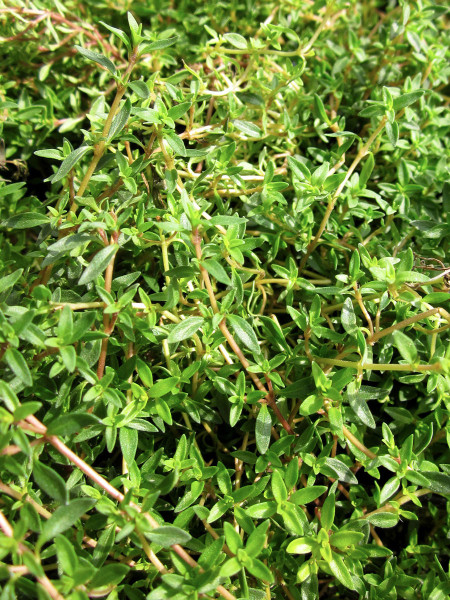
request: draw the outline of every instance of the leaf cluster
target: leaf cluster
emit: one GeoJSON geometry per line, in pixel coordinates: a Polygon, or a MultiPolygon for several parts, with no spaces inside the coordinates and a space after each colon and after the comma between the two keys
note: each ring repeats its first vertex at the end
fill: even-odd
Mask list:
{"type": "Polygon", "coordinates": [[[450,593],[448,562],[450,475],[450,263],[450,187],[448,183],[448,33],[446,8],[431,2],[351,2],[153,1],[127,3],[7,1],[0,12],[2,41],[7,51],[0,67],[0,133],[5,150],[0,159],[0,554],[1,598],[176,600],[223,597],[228,600],[405,599],[444,600],[450,593]]]}

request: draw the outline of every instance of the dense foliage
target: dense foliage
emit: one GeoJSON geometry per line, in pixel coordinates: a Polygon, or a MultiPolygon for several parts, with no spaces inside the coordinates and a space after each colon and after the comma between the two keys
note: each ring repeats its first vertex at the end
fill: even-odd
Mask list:
{"type": "Polygon", "coordinates": [[[204,598],[445,600],[449,593],[450,399],[449,292],[450,188],[447,183],[449,72],[446,9],[429,1],[217,0],[54,1],[3,0],[0,4],[0,134],[4,147],[0,161],[0,558],[1,598],[175,600],[204,598]]]}

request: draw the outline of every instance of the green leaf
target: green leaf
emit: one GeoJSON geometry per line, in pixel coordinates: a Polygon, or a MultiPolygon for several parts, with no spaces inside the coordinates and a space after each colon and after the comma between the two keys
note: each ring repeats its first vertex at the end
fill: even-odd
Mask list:
{"type": "Polygon", "coordinates": [[[444,494],[450,494],[450,475],[435,471],[421,471],[421,474],[426,477],[429,482],[428,487],[433,491],[437,493],[444,494]]]}
{"type": "Polygon", "coordinates": [[[241,538],[239,534],[229,522],[224,522],[224,529],[225,537],[227,545],[233,554],[237,554],[238,549],[243,548],[243,543],[241,538]]]}
{"type": "Polygon", "coordinates": [[[73,316],[71,308],[68,306],[64,306],[60,312],[58,326],[58,338],[64,343],[70,343],[73,333],[73,316]]]}
{"type": "Polygon", "coordinates": [[[41,543],[42,543],[51,539],[62,533],[74,525],[82,515],[86,514],[95,504],[96,500],[89,498],[76,498],[66,505],[61,506],[56,509],[48,520],[43,525],[42,532],[40,538],[41,543]]]}
{"type": "Polygon", "coordinates": [[[316,600],[319,596],[319,590],[318,579],[317,574],[312,573],[302,582],[301,589],[301,600],[316,600]]]}
{"type": "Polygon", "coordinates": [[[326,531],[330,530],[333,524],[335,515],[335,506],[336,502],[335,495],[336,494],[330,493],[325,500],[322,507],[321,514],[321,525],[326,531]]]}
{"type": "Polygon", "coordinates": [[[119,438],[121,450],[126,464],[130,467],[135,458],[138,442],[138,433],[136,429],[127,427],[121,427],[119,430],[119,438]]]}
{"type": "Polygon", "coordinates": [[[301,181],[305,180],[308,181],[311,179],[311,174],[307,166],[302,162],[290,156],[288,159],[288,165],[294,176],[298,178],[301,181]]]}
{"type": "MultiPolygon", "coordinates": [[[[425,295],[422,299],[422,301],[427,303],[434,304],[440,304],[445,303],[450,301],[450,294],[447,292],[432,292],[432,293],[425,295]]],[[[1,280],[0,282],[0,289],[1,287],[1,280]]]]}
{"type": "Polygon", "coordinates": [[[329,162],[325,162],[321,165],[312,173],[311,182],[313,186],[321,187],[324,183],[327,177],[329,170],[329,162]]]}
{"type": "Polygon", "coordinates": [[[15,376],[19,378],[25,386],[31,386],[33,382],[30,371],[28,367],[27,363],[22,353],[15,348],[9,347],[6,351],[4,355],[4,359],[15,376]]]}
{"type": "Polygon", "coordinates": [[[191,103],[189,102],[183,102],[169,109],[168,114],[168,116],[174,120],[181,118],[189,109],[191,107],[191,103]]]}
{"type": "Polygon", "coordinates": [[[105,587],[109,589],[118,585],[130,571],[130,566],[116,562],[113,564],[109,564],[102,567],[95,573],[89,584],[89,589],[97,589],[105,587]]]}
{"type": "Polygon", "coordinates": [[[290,542],[285,551],[291,554],[310,554],[316,545],[316,544],[312,538],[305,537],[301,537],[294,540],[290,542]]]}
{"type": "Polygon", "coordinates": [[[181,156],[186,156],[186,149],[184,144],[182,140],[172,131],[164,130],[163,136],[170,146],[175,154],[181,156]]]}
{"type": "Polygon", "coordinates": [[[0,291],[5,292],[15,285],[15,284],[20,278],[23,272],[23,269],[17,269],[11,274],[4,277],[0,278],[0,291]]]}
{"type": "Polygon", "coordinates": [[[70,576],[74,574],[77,568],[78,564],[78,559],[73,545],[64,535],[58,534],[55,539],[55,543],[58,561],[59,565],[60,565],[63,572],[70,576]]]}
{"type": "Polygon", "coordinates": [[[98,425],[100,422],[96,416],[88,413],[68,413],[60,416],[55,419],[48,425],[47,432],[48,435],[71,435],[80,431],[84,427],[91,425],[98,425]]]}
{"type": "Polygon", "coordinates": [[[258,451],[262,454],[266,453],[270,444],[272,422],[270,414],[268,408],[266,404],[262,404],[261,406],[256,420],[255,427],[256,444],[258,451]]]}
{"type": "Polygon", "coordinates": [[[376,424],[372,414],[364,397],[364,394],[360,392],[358,382],[354,381],[347,385],[347,396],[350,406],[362,423],[371,428],[375,428],[376,424]]]}
{"type": "Polygon", "coordinates": [[[13,229],[27,229],[41,225],[49,222],[51,220],[47,216],[39,213],[31,212],[24,212],[9,218],[2,222],[1,226],[13,229]]]}
{"type": "Polygon", "coordinates": [[[250,517],[256,519],[267,518],[273,515],[277,511],[277,506],[275,502],[260,502],[251,506],[246,509],[246,514],[250,517]]]}
{"type": "Polygon", "coordinates": [[[397,111],[410,105],[417,101],[424,93],[424,90],[418,90],[403,94],[393,100],[393,107],[395,111],[397,111]]]}
{"type": "Polygon", "coordinates": [[[112,61],[103,55],[85,48],[75,45],[76,50],[86,58],[97,63],[105,68],[109,71],[115,76],[116,69],[112,61]]]}
{"type": "Polygon", "coordinates": [[[342,530],[332,534],[330,538],[330,544],[335,547],[341,549],[357,545],[364,540],[364,534],[361,532],[346,530],[342,530]]]}
{"type": "Polygon", "coordinates": [[[379,512],[367,516],[366,520],[374,526],[381,528],[387,528],[394,527],[397,523],[399,519],[398,514],[391,512],[379,512]]]}
{"type": "Polygon", "coordinates": [[[30,415],[36,413],[42,405],[42,403],[37,401],[31,401],[23,404],[18,407],[14,412],[13,417],[15,422],[19,421],[24,419],[30,415]]]}
{"type": "Polygon", "coordinates": [[[64,158],[63,154],[58,150],[56,149],[52,149],[48,149],[38,150],[34,152],[35,155],[41,157],[59,160],[63,160],[64,158]]]}
{"type": "Polygon", "coordinates": [[[282,476],[280,472],[277,470],[272,473],[272,483],[271,481],[273,495],[277,503],[281,503],[287,500],[287,490],[282,476]]]}
{"type": "Polygon", "coordinates": [[[204,318],[200,317],[188,317],[173,327],[170,331],[168,338],[168,343],[176,343],[181,341],[187,339],[191,338],[193,334],[197,332],[202,326],[204,322],[204,318]]]}
{"type": "Polygon", "coordinates": [[[252,532],[249,536],[247,540],[245,548],[247,555],[252,558],[256,558],[263,550],[266,542],[267,536],[267,531],[270,524],[270,520],[267,520],[262,523],[255,529],[252,532]]]}
{"type": "Polygon", "coordinates": [[[261,129],[258,126],[251,122],[235,119],[233,122],[236,128],[247,136],[253,138],[257,138],[261,137],[262,133],[261,129]]]}
{"type": "Polygon", "coordinates": [[[157,413],[162,420],[169,425],[173,425],[173,421],[169,406],[161,397],[155,397],[155,408],[157,413]]]}
{"type": "Polygon", "coordinates": [[[362,189],[366,186],[367,182],[369,179],[373,170],[375,163],[373,153],[369,152],[365,161],[359,177],[359,188],[362,189]]]}
{"type": "Polygon", "coordinates": [[[222,566],[220,570],[220,577],[230,577],[232,576],[241,570],[241,565],[237,558],[234,557],[226,561],[222,566]]]}
{"type": "Polygon", "coordinates": [[[392,335],[395,345],[399,351],[403,359],[412,364],[416,363],[418,358],[418,354],[416,346],[412,340],[405,334],[401,331],[394,331],[392,335]]]}
{"type": "Polygon", "coordinates": [[[138,80],[137,81],[133,81],[128,83],[128,87],[141,98],[144,99],[148,99],[150,96],[150,92],[147,86],[144,81],[138,80]]]}
{"type": "Polygon", "coordinates": [[[319,394],[312,394],[305,399],[301,404],[299,409],[299,413],[304,416],[307,416],[315,413],[323,407],[323,397],[319,394]]]}
{"type": "Polygon", "coordinates": [[[344,329],[350,336],[355,336],[358,330],[357,321],[353,305],[351,298],[347,297],[344,302],[341,315],[341,322],[344,329]]]}
{"type": "Polygon", "coordinates": [[[325,462],[325,466],[320,469],[325,475],[337,478],[341,481],[354,484],[359,484],[355,476],[352,472],[343,462],[336,458],[326,457],[325,462]]]}
{"type": "Polygon", "coordinates": [[[227,33],[223,35],[224,40],[229,43],[236,48],[241,49],[247,49],[248,45],[247,41],[242,35],[235,33],[227,33]]]}
{"type": "Polygon", "coordinates": [[[316,94],[314,94],[314,105],[317,115],[321,118],[323,122],[328,123],[329,123],[329,119],[324,106],[322,99],[316,94]]]}
{"type": "Polygon", "coordinates": [[[19,400],[9,384],[4,381],[0,380],[0,397],[3,401],[5,405],[11,412],[15,412],[20,406],[19,400]]]}
{"type": "Polygon", "coordinates": [[[64,365],[69,373],[74,372],[76,367],[76,361],[77,357],[75,348],[72,346],[61,346],[59,349],[64,365]]]}
{"type": "Polygon", "coordinates": [[[118,244],[113,244],[101,249],[92,259],[88,266],[83,272],[78,282],[79,285],[85,285],[93,281],[104,272],[107,267],[118,250],[118,244]]]}
{"type": "Polygon", "coordinates": [[[127,423],[127,427],[134,429],[138,431],[143,431],[153,433],[151,432],[156,432],[159,430],[147,420],[137,418],[127,423]]]}
{"type": "Polygon", "coordinates": [[[263,562],[258,559],[253,559],[252,561],[245,565],[247,570],[255,577],[259,580],[261,580],[269,583],[273,583],[274,577],[272,573],[269,569],[263,562]]]}
{"type": "Polygon", "coordinates": [[[125,47],[129,50],[131,50],[131,43],[128,37],[123,31],[108,24],[102,21],[98,22],[115,35],[124,43],[125,47]]]}
{"type": "Polygon", "coordinates": [[[164,49],[173,45],[177,42],[178,38],[178,36],[168,38],[155,41],[150,43],[151,44],[146,45],[146,51],[151,51],[164,49]]]}
{"type": "Polygon", "coordinates": [[[114,545],[115,533],[116,535],[115,526],[113,525],[107,527],[103,530],[99,536],[97,545],[94,549],[92,557],[92,561],[95,567],[100,568],[107,558],[114,545]]]}
{"type": "Polygon", "coordinates": [[[311,486],[298,490],[291,495],[290,500],[292,502],[298,506],[303,506],[315,500],[329,489],[325,486],[311,486]]]}
{"type": "Polygon", "coordinates": [[[149,365],[139,358],[138,357],[136,364],[137,371],[140,378],[145,387],[150,387],[153,385],[153,375],[149,365]]]}
{"type": "Polygon", "coordinates": [[[354,584],[349,571],[343,559],[338,553],[332,552],[332,560],[327,562],[330,569],[337,579],[347,588],[353,590],[355,589],[354,584]]]}
{"type": "Polygon", "coordinates": [[[203,491],[205,485],[205,481],[194,481],[191,485],[190,489],[178,502],[174,510],[175,513],[181,512],[194,503],[203,491]]]}
{"type": "Polygon", "coordinates": [[[161,379],[156,382],[148,391],[148,395],[152,398],[159,398],[165,395],[170,392],[173,392],[175,387],[179,381],[179,377],[168,377],[170,378],[161,379]]]}
{"type": "Polygon", "coordinates": [[[75,233],[75,234],[66,236],[47,247],[47,255],[42,264],[43,267],[53,264],[61,256],[85,244],[89,243],[93,239],[90,234],[82,233],[75,233]]]}
{"type": "Polygon", "coordinates": [[[200,263],[208,272],[211,275],[218,281],[226,285],[232,285],[229,277],[223,266],[217,261],[213,259],[207,259],[200,263]]]}
{"type": "Polygon", "coordinates": [[[108,136],[108,140],[113,139],[126,125],[130,116],[131,112],[131,102],[128,97],[120,110],[114,118],[112,122],[110,130],[108,136]]]}
{"type": "Polygon", "coordinates": [[[86,153],[92,149],[92,146],[82,146],[75,150],[70,153],[64,160],[60,166],[56,174],[50,178],[51,183],[55,183],[59,181],[65,177],[70,171],[81,159],[86,153]]]}
{"type": "Polygon", "coordinates": [[[385,126],[387,135],[390,142],[393,146],[395,148],[397,144],[399,136],[399,129],[398,124],[395,120],[393,123],[387,122],[385,126]]]}
{"type": "Polygon", "coordinates": [[[68,495],[66,487],[66,483],[62,477],[52,468],[38,461],[36,461],[33,466],[33,476],[38,486],[49,496],[61,504],[66,504],[68,500],[68,495]]]}
{"type": "Polygon", "coordinates": [[[398,477],[394,476],[387,481],[383,487],[380,493],[380,504],[383,504],[396,493],[400,486],[400,481],[398,477]]]}
{"type": "Polygon", "coordinates": [[[235,315],[227,315],[227,320],[230,324],[235,334],[240,341],[250,350],[255,354],[259,355],[261,351],[258,342],[258,340],[254,331],[249,323],[242,318],[235,315]]]}
{"type": "Polygon", "coordinates": [[[152,530],[148,533],[146,535],[151,541],[165,548],[167,548],[175,544],[184,544],[191,539],[191,535],[182,529],[172,526],[162,526],[152,530]]]}
{"type": "Polygon", "coordinates": [[[138,38],[140,37],[140,33],[143,25],[139,25],[132,13],[129,10],[127,13],[127,18],[130,29],[134,43],[138,43],[139,42],[138,38]]]}

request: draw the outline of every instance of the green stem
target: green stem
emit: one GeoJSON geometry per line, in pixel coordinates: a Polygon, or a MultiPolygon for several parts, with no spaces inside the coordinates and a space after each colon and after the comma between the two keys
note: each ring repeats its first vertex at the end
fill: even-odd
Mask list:
{"type": "Polygon", "coordinates": [[[433,308],[433,309],[417,314],[379,332],[371,336],[368,340],[369,344],[373,344],[380,339],[388,335],[393,332],[404,328],[416,322],[427,318],[439,313],[440,308],[433,308]]]}
{"type": "MultiPolygon", "coordinates": [[[[365,514],[363,518],[365,519],[370,516],[382,512],[394,512],[398,509],[389,503],[375,510],[365,514]]],[[[404,495],[394,501],[400,505],[402,505],[412,500],[409,496],[404,495]]],[[[415,491],[414,494],[417,497],[431,493],[432,493],[432,490],[426,488],[415,491]]]]}
{"type": "Polygon", "coordinates": [[[353,368],[357,370],[404,371],[409,372],[409,371],[424,372],[440,372],[442,369],[441,363],[437,362],[430,365],[410,364],[382,364],[364,363],[353,361],[349,361],[313,356],[314,360],[320,363],[329,365],[353,368]]]}
{"type": "Polygon", "coordinates": [[[245,569],[242,567],[239,573],[239,581],[241,592],[241,598],[249,599],[249,590],[247,582],[246,574],[245,573],[245,569]]]}
{"type": "MultiPolygon", "coordinates": [[[[138,56],[136,47],[132,53],[126,70],[123,77],[123,83],[118,84],[116,94],[102,131],[102,138],[94,147],[94,155],[90,164],[82,180],[79,188],[77,192],[77,197],[82,197],[86,190],[90,180],[98,164],[106,149],[106,139],[110,131],[112,123],[118,109],[121,100],[126,90],[126,84],[136,63],[138,56]]],[[[70,211],[76,213],[78,206],[76,200],[71,203],[70,211]]]]}
{"type": "Polygon", "coordinates": [[[355,437],[352,432],[348,430],[344,425],[342,429],[344,435],[347,439],[351,443],[362,452],[371,459],[376,459],[377,455],[370,450],[355,437]]]}
{"type": "Polygon", "coordinates": [[[319,242],[319,240],[326,227],[337,200],[357,166],[367,153],[369,148],[383,129],[388,118],[384,116],[371,136],[359,151],[349,168],[344,179],[336,190],[330,200],[318,230],[315,236],[308,246],[305,254],[300,263],[299,269],[299,273],[302,272],[310,256],[315,249],[319,242]]]}

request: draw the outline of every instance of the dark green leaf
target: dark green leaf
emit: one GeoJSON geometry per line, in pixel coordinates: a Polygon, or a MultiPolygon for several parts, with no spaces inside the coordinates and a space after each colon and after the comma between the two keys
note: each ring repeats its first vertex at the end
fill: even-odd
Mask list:
{"type": "Polygon", "coordinates": [[[110,71],[113,75],[116,73],[116,69],[112,61],[103,55],[85,48],[75,45],[76,50],[86,58],[97,63],[105,68],[110,71]]]}
{"type": "Polygon", "coordinates": [[[354,381],[347,386],[347,398],[352,409],[361,421],[364,424],[372,428],[376,427],[375,421],[362,392],[360,390],[356,382],[354,381]]]}
{"type": "Polygon", "coordinates": [[[59,534],[64,532],[77,522],[80,517],[88,512],[93,507],[96,502],[94,499],[88,498],[76,498],[69,503],[69,504],[58,507],[48,520],[43,525],[41,537],[42,543],[55,537],[59,534]]]}
{"type": "Polygon", "coordinates": [[[201,264],[208,272],[211,275],[221,283],[228,285],[232,285],[229,277],[223,266],[217,261],[213,259],[208,259],[201,262],[201,264]]]}
{"type": "Polygon", "coordinates": [[[186,339],[188,339],[201,328],[205,320],[201,317],[188,317],[173,327],[170,331],[168,338],[168,343],[176,343],[186,339]]]}
{"type": "Polygon", "coordinates": [[[394,98],[393,103],[394,110],[397,111],[410,105],[417,101],[424,93],[424,90],[416,90],[416,91],[405,93],[396,98],[394,98]]]}
{"type": "Polygon", "coordinates": [[[266,404],[262,404],[259,411],[256,421],[255,428],[256,443],[258,450],[261,454],[265,454],[267,452],[270,442],[272,422],[270,414],[268,408],[266,404]]]}
{"type": "Polygon", "coordinates": [[[349,335],[354,336],[358,330],[356,317],[351,299],[348,296],[345,300],[344,305],[342,309],[342,313],[341,318],[342,325],[345,330],[349,335]]]}
{"type": "Polygon", "coordinates": [[[77,149],[71,152],[64,160],[60,166],[56,174],[51,178],[51,182],[54,183],[64,178],[70,171],[81,159],[86,153],[92,149],[90,146],[82,146],[77,149]]]}
{"type": "Polygon", "coordinates": [[[389,528],[395,526],[397,523],[399,518],[398,514],[390,512],[378,512],[365,517],[373,526],[383,528],[389,528]]]}
{"type": "Polygon", "coordinates": [[[14,374],[16,376],[20,379],[25,386],[31,386],[33,382],[29,368],[25,359],[22,353],[15,348],[9,347],[4,354],[4,358],[9,367],[14,374]]]}
{"type": "Polygon", "coordinates": [[[150,531],[147,535],[151,541],[163,547],[167,548],[175,544],[184,544],[190,540],[191,538],[190,534],[180,528],[171,526],[161,526],[150,531]]]}
{"type": "Polygon", "coordinates": [[[394,331],[392,335],[394,342],[402,357],[405,360],[409,363],[413,364],[417,361],[418,355],[416,346],[412,340],[405,334],[401,331],[394,331]]]}
{"type": "Polygon", "coordinates": [[[136,452],[138,443],[138,433],[136,429],[127,427],[121,427],[119,431],[119,437],[120,445],[123,457],[128,466],[132,466],[131,465],[135,457],[136,452]]]}
{"type": "Polygon", "coordinates": [[[105,587],[115,587],[121,582],[130,570],[130,566],[115,562],[116,563],[103,566],[96,572],[89,585],[90,589],[97,589],[105,587]]]}
{"type": "Polygon", "coordinates": [[[118,250],[118,245],[114,244],[101,249],[92,259],[88,266],[83,272],[78,282],[79,285],[85,285],[96,279],[100,275],[102,274],[107,267],[118,250]]]}
{"type": "Polygon", "coordinates": [[[260,354],[260,350],[257,337],[253,329],[249,323],[242,318],[235,315],[228,315],[227,320],[230,324],[236,335],[239,340],[256,355],[260,354]]]}
{"type": "Polygon", "coordinates": [[[45,215],[39,213],[31,212],[24,212],[9,218],[1,223],[1,226],[14,229],[26,229],[38,226],[49,222],[50,219],[45,215]]]}
{"type": "Polygon", "coordinates": [[[49,435],[71,435],[80,431],[84,427],[100,423],[99,419],[93,415],[88,413],[71,413],[62,415],[53,420],[48,426],[47,433],[49,435]]]}
{"type": "Polygon", "coordinates": [[[421,471],[421,474],[427,478],[428,482],[428,487],[433,491],[442,494],[450,494],[450,475],[443,473],[435,471],[421,471]]]}
{"type": "Polygon", "coordinates": [[[178,37],[177,36],[165,39],[163,39],[152,42],[146,46],[146,50],[151,51],[164,49],[171,46],[175,44],[178,39],[178,37]]]}
{"type": "Polygon", "coordinates": [[[68,500],[68,496],[65,481],[54,469],[40,462],[36,461],[33,466],[33,476],[38,486],[49,496],[61,504],[66,504],[68,500]]]}

